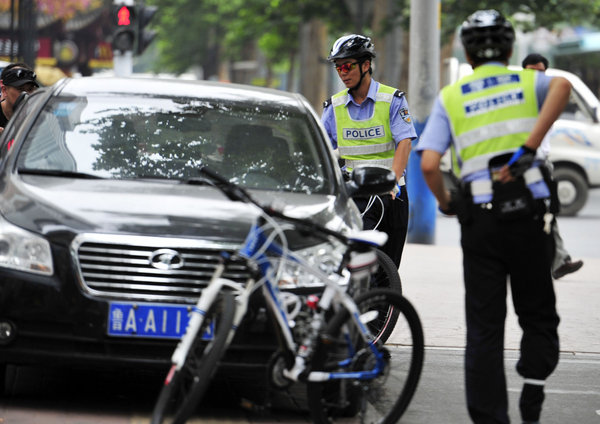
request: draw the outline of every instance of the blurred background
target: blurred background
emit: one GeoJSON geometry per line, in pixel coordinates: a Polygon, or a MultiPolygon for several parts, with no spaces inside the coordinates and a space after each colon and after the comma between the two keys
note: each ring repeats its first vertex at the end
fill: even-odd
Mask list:
{"type": "MultiPolygon", "coordinates": [[[[322,102],[339,88],[337,77],[325,59],[334,40],[345,33],[362,33],[372,37],[378,54],[375,63],[375,79],[407,91],[408,83],[410,0],[44,0],[0,0],[0,59],[6,61],[22,61],[35,66],[41,82],[48,86],[64,76],[110,73],[113,68],[113,56],[116,49],[131,51],[134,72],[151,76],[167,74],[189,79],[210,79],[266,86],[303,93],[318,111],[322,102]]],[[[492,3],[472,0],[444,0],[437,3],[439,11],[439,28],[431,35],[440,38],[440,77],[443,83],[445,65],[450,57],[464,58],[456,36],[457,26],[474,10],[493,7],[510,17],[519,33],[511,63],[518,64],[531,51],[547,55],[551,65],[578,74],[597,96],[600,92],[600,0],[517,0],[492,3]]]]}

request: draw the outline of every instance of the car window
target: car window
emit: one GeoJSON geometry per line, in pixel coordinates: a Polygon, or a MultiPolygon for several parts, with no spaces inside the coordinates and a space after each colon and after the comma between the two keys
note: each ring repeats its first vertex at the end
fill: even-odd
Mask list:
{"type": "Polygon", "coordinates": [[[560,117],[561,119],[574,120],[582,122],[594,123],[593,112],[588,108],[586,103],[581,97],[576,90],[572,90],[571,93],[568,104],[567,104],[560,117]]]}
{"type": "Polygon", "coordinates": [[[328,185],[323,167],[322,150],[318,144],[322,142],[310,117],[284,105],[256,104],[190,99],[94,95],[86,98],[65,96],[53,98],[43,109],[19,154],[17,167],[32,170],[48,170],[84,173],[104,178],[119,179],[152,178],[179,181],[197,177],[200,165],[207,165],[228,179],[250,188],[308,192],[326,192],[328,185]]]}

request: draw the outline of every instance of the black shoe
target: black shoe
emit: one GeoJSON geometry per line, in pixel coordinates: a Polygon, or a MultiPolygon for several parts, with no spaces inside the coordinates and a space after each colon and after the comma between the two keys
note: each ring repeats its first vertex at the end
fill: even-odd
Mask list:
{"type": "Polygon", "coordinates": [[[580,269],[583,265],[583,261],[579,260],[574,262],[567,260],[558,268],[552,272],[553,279],[559,279],[565,275],[571,273],[575,272],[580,269]]]}

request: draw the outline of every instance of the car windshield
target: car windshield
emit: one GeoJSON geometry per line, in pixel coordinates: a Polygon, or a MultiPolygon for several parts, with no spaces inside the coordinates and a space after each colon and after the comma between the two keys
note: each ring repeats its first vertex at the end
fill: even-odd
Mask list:
{"type": "Polygon", "coordinates": [[[301,113],[285,104],[271,103],[252,104],[232,101],[185,98],[95,94],[84,97],[62,96],[53,98],[45,105],[23,145],[16,165],[21,172],[88,176],[111,179],[137,179],[144,178],[180,181],[188,181],[198,177],[198,167],[206,165],[230,180],[248,188],[315,193],[325,193],[330,190],[322,157],[322,141],[309,113],[301,113]]]}

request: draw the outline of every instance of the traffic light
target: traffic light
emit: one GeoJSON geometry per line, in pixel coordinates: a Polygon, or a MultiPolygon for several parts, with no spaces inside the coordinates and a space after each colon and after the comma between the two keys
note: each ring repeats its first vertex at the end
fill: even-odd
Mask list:
{"type": "Polygon", "coordinates": [[[113,52],[116,50],[121,52],[132,51],[134,50],[136,37],[137,24],[135,7],[122,4],[115,4],[113,8],[112,18],[114,27],[112,43],[113,52]]]}
{"type": "Polygon", "coordinates": [[[157,6],[138,5],[138,33],[137,54],[142,54],[147,47],[153,40],[157,35],[156,31],[146,29],[146,27],[157,12],[158,8],[157,6]]]}

